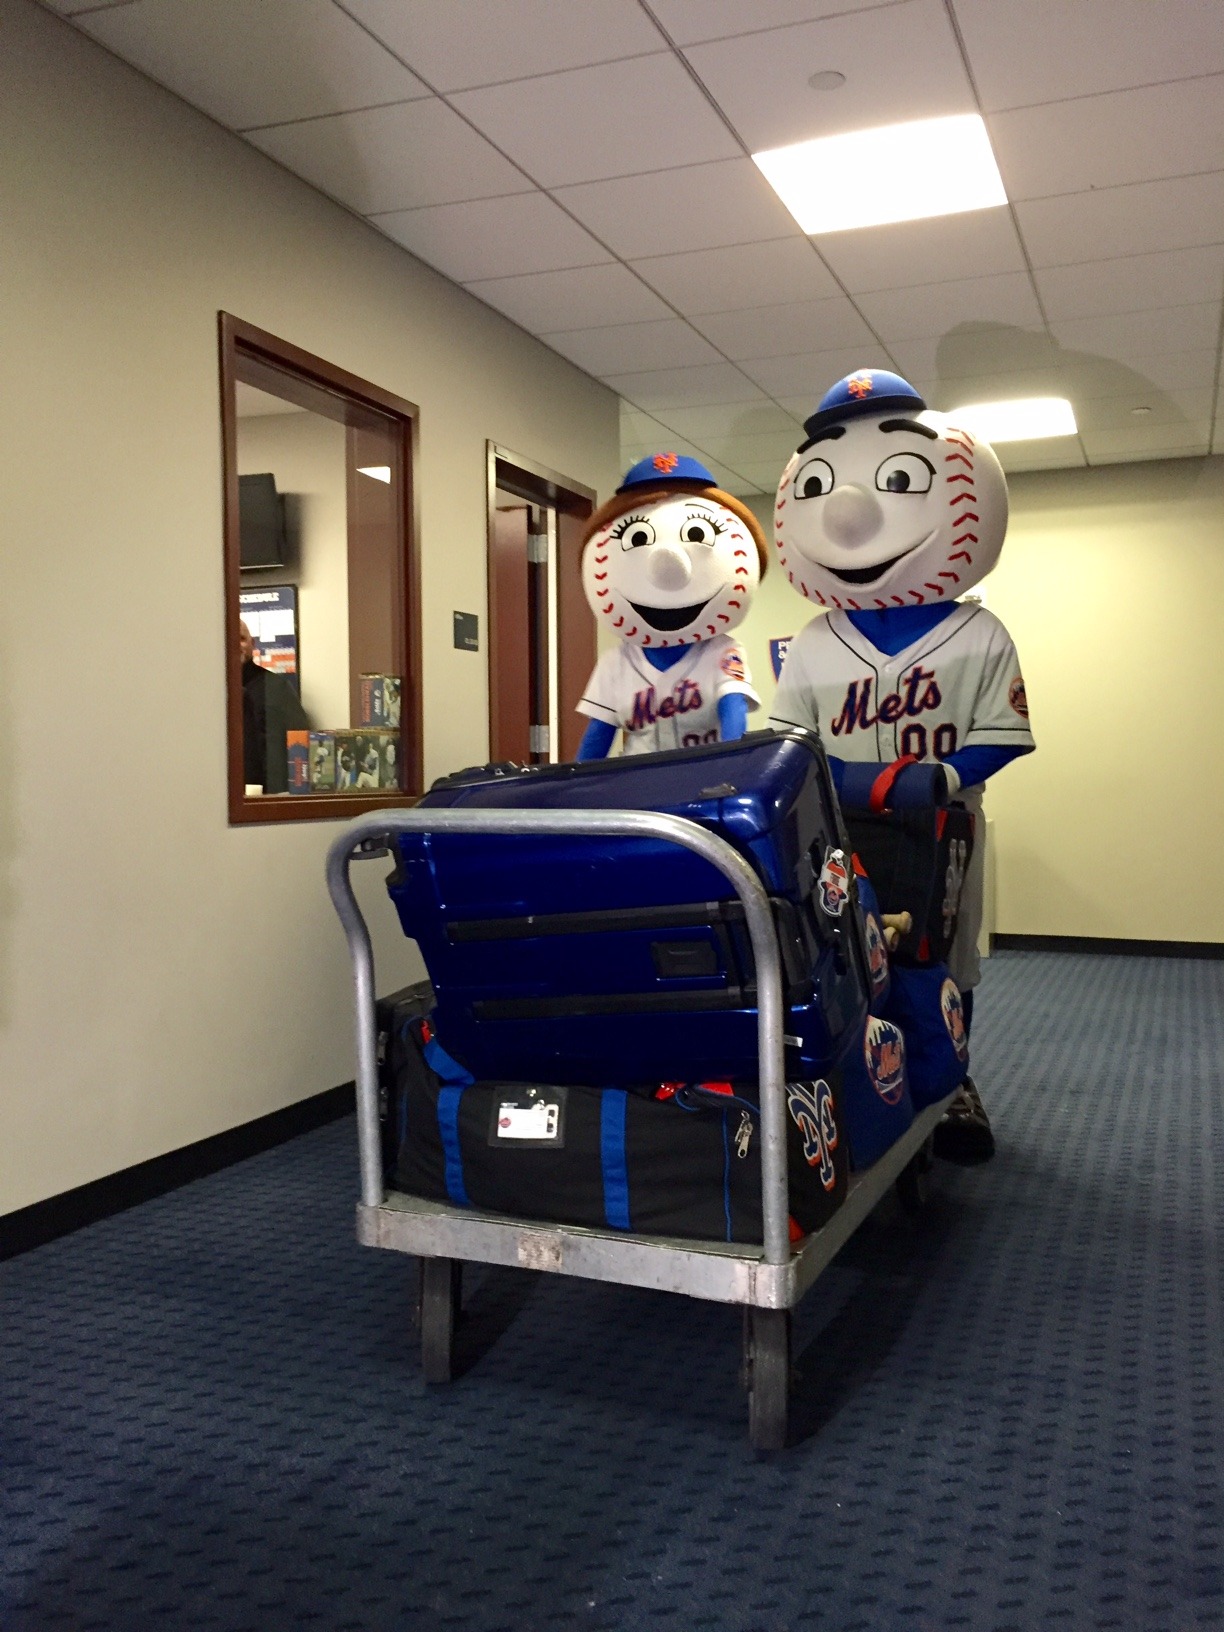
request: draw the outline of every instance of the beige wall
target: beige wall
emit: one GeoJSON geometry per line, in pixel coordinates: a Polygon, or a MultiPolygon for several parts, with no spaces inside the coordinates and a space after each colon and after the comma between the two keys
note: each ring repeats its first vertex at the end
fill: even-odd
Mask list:
{"type": "Polygon", "coordinates": [[[1224,605],[1224,457],[1012,476],[1012,521],[1000,564],[985,584],[988,603],[1013,633],[1023,664],[1038,752],[1000,774],[988,795],[998,850],[998,925],[1000,932],[1219,942],[1224,936],[1224,868],[1220,861],[1224,792],[1224,712],[1220,704],[1221,609],[1224,605]]]}
{"type": "MultiPolygon", "coordinates": [[[[1224,458],[1216,457],[1011,476],[1011,522],[1001,562],[982,587],[987,604],[1009,627],[1021,655],[1038,749],[991,780],[987,800],[997,850],[997,932],[1215,942],[1224,938],[1224,707],[1220,702],[1221,609],[1224,605],[1224,458]]],[[[801,628],[811,612],[776,570],[767,576],[742,631],[767,712],[773,689],[767,642],[801,628]]],[[[758,516],[767,523],[770,501],[753,501],[758,516]]]]}
{"type": "MultiPolygon", "coordinates": [[[[230,829],[226,821],[216,310],[226,309],[420,404],[427,775],[486,756],[486,658],[452,649],[451,609],[485,611],[485,439],[491,437],[606,494],[618,478],[616,398],[528,336],[28,1],[0,0],[0,155],[5,203],[0,279],[5,386],[0,402],[0,486],[5,496],[0,640],[0,1211],[10,1210],[340,1083],[352,1074],[346,955],[321,877],[333,823],[230,829]]],[[[362,893],[380,908],[384,987],[412,969],[388,918],[376,864],[367,864],[362,893]]]]}

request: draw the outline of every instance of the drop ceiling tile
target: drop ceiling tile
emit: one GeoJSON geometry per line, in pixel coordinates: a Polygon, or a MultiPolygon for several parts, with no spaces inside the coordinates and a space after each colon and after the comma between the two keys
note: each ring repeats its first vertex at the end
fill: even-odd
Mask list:
{"type": "Polygon", "coordinates": [[[1072,100],[990,115],[987,123],[1009,199],[1016,201],[1209,171],[1221,166],[1221,127],[1224,123],[1224,76],[1220,75],[1072,100]]]}
{"type": "Polygon", "coordinates": [[[531,183],[440,99],[428,99],[278,126],[247,136],[256,146],[326,193],[364,215],[531,191],[531,183]]]}
{"type": "Polygon", "coordinates": [[[645,370],[614,376],[604,376],[604,382],[634,405],[656,413],[664,409],[723,403],[742,403],[753,398],[753,383],[731,363],[723,363],[681,369],[645,370]]]}
{"type": "Polygon", "coordinates": [[[969,322],[955,327],[943,335],[890,343],[889,349],[901,374],[908,380],[956,382],[994,377],[1003,380],[1018,374],[1034,374],[1051,368],[1057,349],[1044,329],[1026,329],[1006,324],[969,322]]]}
{"type": "Polygon", "coordinates": [[[658,416],[666,425],[702,444],[719,442],[738,436],[776,435],[793,436],[796,427],[794,417],[760,396],[753,400],[694,407],[681,407],[660,410],[658,416]]]}
{"type": "Polygon", "coordinates": [[[1052,320],[1125,312],[1219,300],[1224,293],[1224,243],[1214,245],[1096,261],[1039,270],[1035,276],[1047,316],[1052,320]]]}
{"type": "Polygon", "coordinates": [[[1081,433],[1089,462],[1110,462],[1115,460],[1204,455],[1210,450],[1210,417],[1206,416],[1196,422],[1187,422],[1179,426],[1166,425],[1081,433]]]}
{"type": "Polygon", "coordinates": [[[1076,406],[1102,398],[1113,399],[1132,396],[1141,401],[1156,403],[1160,395],[1213,389],[1218,363],[1218,352],[1213,346],[1192,351],[1146,351],[1138,349],[1124,355],[1104,357],[1089,351],[1062,350],[1058,354],[1060,373],[1066,387],[1065,392],[1076,406]]]}
{"type": "Polygon", "coordinates": [[[918,119],[977,111],[946,11],[940,0],[909,0],[905,5],[865,11],[686,49],[686,57],[751,150],[758,151],[834,133],[918,119]],[[845,74],[845,84],[835,91],[814,91],[807,82],[814,72],[831,69],[845,74]]]}
{"type": "Polygon", "coordinates": [[[873,336],[857,309],[844,295],[825,300],[761,307],[743,311],[710,314],[694,319],[696,326],[732,360],[765,358],[857,347],[863,352],[876,346],[873,336]]]}
{"type": "Polygon", "coordinates": [[[1224,71],[1224,26],[1214,0],[1106,0],[1082,0],[1052,7],[1046,0],[956,0],[956,13],[984,110],[1011,108],[1224,71]]]}
{"type": "Polygon", "coordinates": [[[965,405],[983,402],[1047,396],[1071,396],[1064,376],[1052,360],[1046,367],[1034,370],[1002,370],[984,375],[945,379],[935,376],[924,377],[921,382],[907,375],[924,396],[930,407],[939,412],[950,412],[965,405]]]}
{"type": "Polygon", "coordinates": [[[731,460],[737,470],[745,480],[754,484],[760,491],[776,495],[781,474],[787,459],[794,450],[792,447],[780,460],[731,460]]]}
{"type": "Polygon", "coordinates": [[[1081,399],[1075,406],[1077,422],[1082,432],[1105,434],[1122,431],[1141,433],[1145,431],[1155,440],[1162,440],[1166,429],[1210,420],[1214,398],[1212,390],[1207,387],[1196,390],[1169,392],[1138,389],[1119,396],[1081,399]],[[1148,413],[1136,414],[1135,408],[1148,408],[1148,413]]]}
{"type": "Polygon", "coordinates": [[[750,159],[743,158],[680,168],[657,175],[635,176],[556,189],[557,198],[622,258],[632,259],[774,239],[793,233],[796,225],[750,159]]]}
{"type": "Polygon", "coordinates": [[[1064,348],[1093,352],[1122,360],[1130,356],[1151,353],[1189,351],[1212,348],[1218,344],[1220,319],[1220,301],[1090,317],[1051,320],[1050,330],[1064,348]]]}
{"type": "Polygon", "coordinates": [[[998,207],[943,217],[821,235],[811,240],[851,294],[904,288],[916,285],[1024,271],[1024,255],[1008,208],[998,207]]]}
{"type": "Polygon", "coordinates": [[[454,280],[465,283],[500,276],[594,265],[611,260],[609,254],[546,195],[536,192],[511,197],[438,206],[371,217],[372,223],[388,236],[454,280]]]}
{"type": "Polygon", "coordinates": [[[622,469],[627,470],[641,459],[650,457],[661,452],[670,452],[694,458],[706,464],[708,457],[703,449],[683,439],[671,435],[662,429],[659,435],[635,441],[621,439],[620,456],[622,469]]]}
{"type": "Polygon", "coordinates": [[[1028,273],[1009,273],[974,279],[955,280],[856,296],[856,304],[885,343],[939,335],[965,323],[991,323],[1033,328],[1041,327],[1042,318],[1028,273]]]}
{"type": "Polygon", "coordinates": [[[62,15],[69,16],[88,10],[109,9],[113,6],[129,4],[133,0],[108,0],[86,0],[42,0],[48,7],[62,15]]]}
{"type": "Polygon", "coordinates": [[[1211,173],[1102,189],[1019,203],[1017,210],[1021,233],[1033,265],[1039,268],[1224,242],[1224,169],[1211,173]]]}
{"type": "Polygon", "coordinates": [[[1087,464],[1079,437],[1072,436],[1017,442],[992,444],[1005,471],[1009,474],[1049,469],[1082,468],[1087,464]]]}
{"type": "Polygon", "coordinates": [[[665,320],[588,328],[540,335],[546,343],[582,368],[598,376],[626,373],[649,368],[680,368],[719,361],[719,353],[682,319],[670,317],[665,320]]]}
{"type": "MultiPolygon", "coordinates": [[[[452,104],[545,188],[738,157],[741,149],[673,53],[658,54],[460,93],[451,98],[452,104]]],[[[670,184],[665,176],[657,183],[665,192],[670,184]]]]}
{"type": "Polygon", "coordinates": [[[671,303],[691,318],[709,312],[722,312],[786,302],[819,299],[838,294],[838,286],[809,242],[795,232],[792,236],[754,244],[743,244],[634,261],[634,268],[671,303]]]}
{"type": "Polygon", "coordinates": [[[799,427],[790,424],[787,430],[760,435],[733,435],[722,437],[705,437],[701,444],[709,454],[742,471],[749,465],[759,466],[766,465],[773,467],[775,485],[780,472],[802,438],[803,433],[799,427]]]}
{"type": "Polygon", "coordinates": [[[656,441],[658,437],[670,434],[669,429],[654,416],[634,407],[622,399],[620,405],[620,434],[622,443],[632,442],[646,444],[656,441]]]}
{"type": "Polygon", "coordinates": [[[619,263],[485,280],[467,284],[468,290],[537,335],[548,330],[595,327],[605,324],[632,323],[671,316],[668,307],[640,279],[619,263]]]}
{"type": "Polygon", "coordinates": [[[628,0],[516,0],[512,8],[503,0],[463,0],[461,19],[453,7],[435,0],[341,0],[341,5],[441,92],[538,75],[659,50],[662,38],[642,8],[628,0]]]}
{"type": "Polygon", "coordinates": [[[826,16],[874,8],[891,0],[754,0],[750,6],[740,0],[650,0],[652,10],[673,41],[683,45],[747,34],[766,29],[782,29],[826,16]]]}
{"type": "Polygon", "coordinates": [[[132,4],[77,17],[77,24],[108,48],[226,126],[239,129],[374,106],[428,94],[428,88],[378,42],[328,0],[263,0],[255,7],[246,0],[208,0],[208,4],[182,4],[180,0],[133,0],[132,4]]]}
{"type": "Polygon", "coordinates": [[[797,398],[810,391],[809,403],[801,417],[807,417],[814,411],[821,396],[841,378],[860,368],[891,367],[891,363],[874,345],[837,350],[746,360],[739,365],[753,380],[775,398],[797,398]]]}

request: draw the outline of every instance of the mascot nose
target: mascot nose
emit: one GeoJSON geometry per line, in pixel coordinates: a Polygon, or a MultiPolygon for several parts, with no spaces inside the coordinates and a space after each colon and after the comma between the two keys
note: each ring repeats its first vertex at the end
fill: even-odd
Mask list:
{"type": "Polygon", "coordinates": [[[825,530],[832,541],[842,545],[852,546],[866,543],[878,532],[883,520],[883,512],[878,500],[872,492],[858,485],[846,484],[835,488],[825,501],[822,519],[825,530]]]}
{"type": "Polygon", "coordinates": [[[685,588],[691,580],[693,571],[691,560],[687,552],[670,545],[660,544],[652,549],[648,566],[648,574],[651,584],[658,590],[673,591],[685,588]]]}

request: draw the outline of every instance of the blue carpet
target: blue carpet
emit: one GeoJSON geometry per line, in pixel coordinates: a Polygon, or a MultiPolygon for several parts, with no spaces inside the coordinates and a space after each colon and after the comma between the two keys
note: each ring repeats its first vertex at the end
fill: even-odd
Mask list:
{"type": "Polygon", "coordinates": [[[981,1171],[939,1170],[936,1201],[917,1229],[886,1205],[812,1291],[798,1318],[797,1445],[764,1462],[750,1455],[737,1377],[740,1313],[657,1294],[508,1272],[469,1271],[468,1370],[450,1389],[425,1389],[410,1342],[408,1263],[352,1244],[356,1139],[348,1119],[0,1267],[0,1626],[7,1632],[110,1629],[567,1629],[756,1632],[1075,1628],[1168,1632],[1224,1627],[1224,1383],[1218,1174],[1224,1157],[1224,963],[1013,953],[991,959],[977,1005],[974,1069],[995,1122],[1001,1154],[981,1171]]]}

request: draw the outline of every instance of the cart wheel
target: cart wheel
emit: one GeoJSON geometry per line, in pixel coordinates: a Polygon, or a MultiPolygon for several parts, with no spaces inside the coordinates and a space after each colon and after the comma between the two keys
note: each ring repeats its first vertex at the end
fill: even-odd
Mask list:
{"type": "Polygon", "coordinates": [[[788,1434],[788,1405],[791,1365],[791,1316],[789,1310],[754,1308],[750,1312],[747,1333],[746,1371],[749,1391],[749,1423],[751,1444],[756,1451],[773,1451],[785,1448],[788,1434]]]}
{"type": "Polygon", "coordinates": [[[446,1258],[424,1258],[421,1265],[420,1325],[422,1362],[425,1379],[430,1383],[449,1383],[453,1376],[454,1331],[461,1298],[461,1262],[446,1258]]]}
{"type": "Polygon", "coordinates": [[[902,1171],[896,1182],[897,1195],[904,1210],[913,1217],[922,1213],[929,1199],[930,1187],[929,1175],[933,1166],[932,1141],[928,1140],[902,1171]]]}

